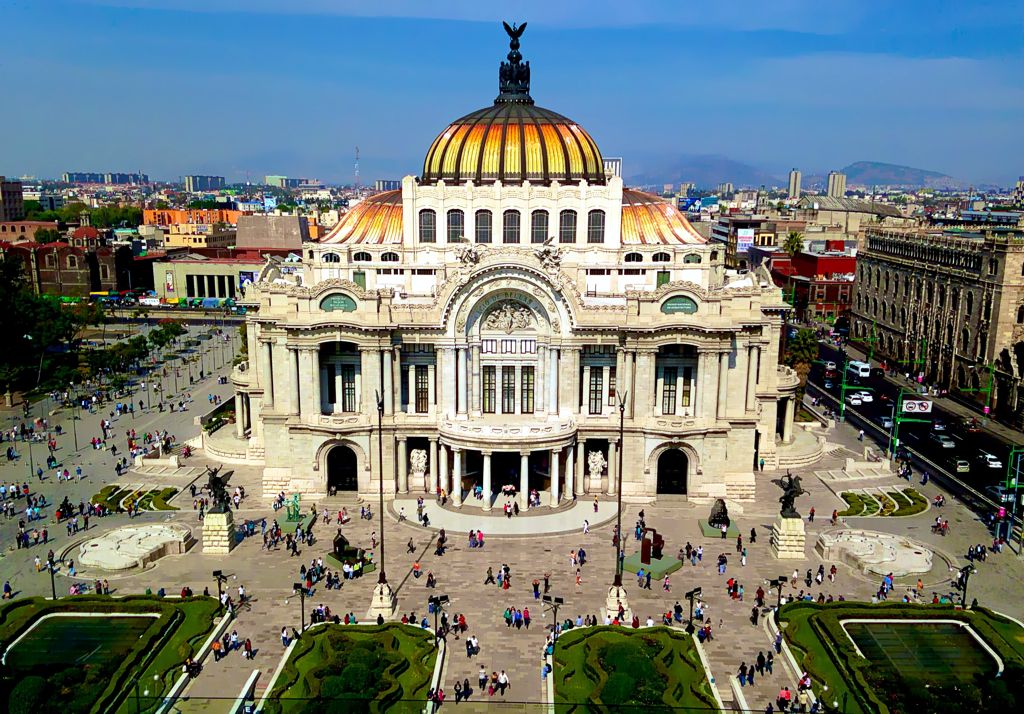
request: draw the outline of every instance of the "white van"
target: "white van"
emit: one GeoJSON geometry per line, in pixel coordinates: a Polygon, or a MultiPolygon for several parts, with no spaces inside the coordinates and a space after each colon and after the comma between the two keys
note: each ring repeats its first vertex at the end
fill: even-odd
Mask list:
{"type": "Polygon", "coordinates": [[[848,377],[863,378],[868,378],[871,374],[871,369],[869,363],[858,361],[850,361],[846,368],[848,377]]]}

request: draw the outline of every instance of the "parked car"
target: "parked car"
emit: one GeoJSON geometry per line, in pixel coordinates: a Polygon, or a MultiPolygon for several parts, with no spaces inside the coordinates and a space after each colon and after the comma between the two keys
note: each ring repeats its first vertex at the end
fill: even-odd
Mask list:
{"type": "Polygon", "coordinates": [[[994,501],[1003,504],[1013,504],[1014,490],[1005,488],[1003,484],[996,484],[985,487],[985,491],[992,496],[994,501]]]}
{"type": "Polygon", "coordinates": [[[955,442],[944,434],[932,433],[929,435],[930,440],[937,444],[942,448],[955,448],[955,442]]]}
{"type": "Polygon", "coordinates": [[[977,457],[978,461],[989,468],[998,469],[1002,469],[1003,465],[1000,459],[991,453],[980,451],[977,457]]]}
{"type": "Polygon", "coordinates": [[[970,473],[970,462],[966,459],[961,458],[957,458],[955,461],[955,469],[957,473],[970,473]]]}
{"type": "Polygon", "coordinates": [[[825,369],[835,371],[837,368],[836,362],[832,361],[826,361],[825,364],[825,369]]]}

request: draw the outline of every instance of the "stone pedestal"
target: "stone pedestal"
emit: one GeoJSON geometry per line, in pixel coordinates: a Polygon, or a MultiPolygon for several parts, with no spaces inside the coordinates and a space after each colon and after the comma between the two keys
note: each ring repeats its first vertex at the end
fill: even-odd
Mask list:
{"type": "Polygon", "coordinates": [[[606,601],[606,610],[608,617],[613,620],[617,617],[620,602],[625,612],[625,620],[628,622],[632,620],[633,614],[629,605],[625,588],[621,586],[613,586],[609,589],[606,601]]]}
{"type": "Polygon", "coordinates": [[[772,527],[772,533],[770,539],[771,550],[777,559],[805,559],[805,542],[806,538],[804,522],[801,517],[789,518],[779,516],[772,527]]]}
{"type": "Polygon", "coordinates": [[[392,589],[388,583],[378,583],[375,587],[370,607],[367,614],[367,624],[375,624],[379,614],[386,620],[393,618],[397,608],[397,599],[392,589]]]}
{"type": "Polygon", "coordinates": [[[209,512],[205,514],[203,528],[203,552],[209,554],[228,554],[236,545],[235,529],[233,523],[233,516],[231,510],[223,513],[215,512],[209,512]]]}

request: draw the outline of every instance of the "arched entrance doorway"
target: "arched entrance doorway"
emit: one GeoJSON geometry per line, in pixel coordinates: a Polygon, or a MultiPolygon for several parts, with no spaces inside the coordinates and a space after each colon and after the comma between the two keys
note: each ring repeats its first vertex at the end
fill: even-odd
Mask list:
{"type": "Polygon", "coordinates": [[[358,469],[356,456],[352,449],[343,445],[338,445],[331,448],[327,455],[326,464],[328,493],[332,494],[341,491],[358,491],[358,469]]]}
{"type": "Polygon", "coordinates": [[[677,448],[668,448],[658,457],[657,474],[657,494],[687,494],[688,458],[682,450],[677,448]]]}

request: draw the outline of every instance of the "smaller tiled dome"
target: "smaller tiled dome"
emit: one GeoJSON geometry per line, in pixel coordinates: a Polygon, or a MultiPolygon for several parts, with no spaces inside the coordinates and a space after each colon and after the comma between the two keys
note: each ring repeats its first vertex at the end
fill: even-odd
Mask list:
{"type": "Polygon", "coordinates": [[[363,200],[345,214],[334,228],[321,242],[326,243],[360,243],[369,244],[402,243],[403,210],[401,190],[392,190],[371,196],[363,200]]]}
{"type": "Polygon", "coordinates": [[[656,244],[704,244],[706,240],[689,222],[685,216],[673,205],[651,194],[633,189],[624,189],[622,198],[621,241],[623,245],[656,244]]]}

